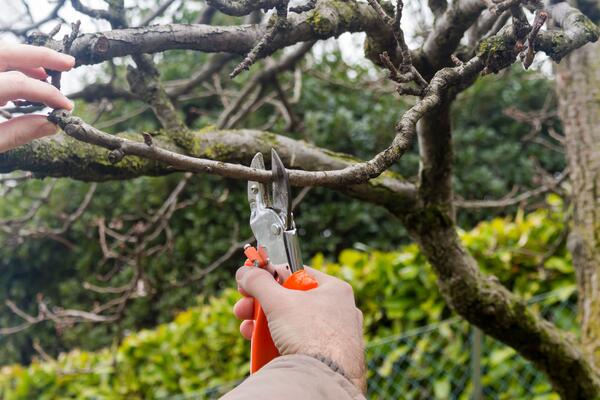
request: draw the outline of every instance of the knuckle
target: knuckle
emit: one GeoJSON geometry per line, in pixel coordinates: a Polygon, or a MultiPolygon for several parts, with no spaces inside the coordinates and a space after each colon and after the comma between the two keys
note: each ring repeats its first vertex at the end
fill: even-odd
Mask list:
{"type": "Polygon", "coordinates": [[[23,73],[19,71],[10,71],[5,73],[7,78],[8,78],[14,83],[20,84],[24,83],[27,78],[27,76],[23,73]]]}
{"type": "Polygon", "coordinates": [[[353,289],[351,285],[347,282],[344,281],[340,281],[339,286],[340,291],[345,295],[349,295],[353,296],[353,289]]]}
{"type": "Polygon", "coordinates": [[[247,288],[255,286],[257,282],[263,278],[263,273],[267,273],[267,272],[259,268],[250,268],[244,275],[242,281],[242,287],[247,288]]]}

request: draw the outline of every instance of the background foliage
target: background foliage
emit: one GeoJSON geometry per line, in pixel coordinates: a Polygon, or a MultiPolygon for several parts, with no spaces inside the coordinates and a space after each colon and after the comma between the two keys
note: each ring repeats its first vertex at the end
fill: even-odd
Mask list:
{"type": "MultiPolygon", "coordinates": [[[[67,398],[159,398],[169,395],[190,393],[242,378],[248,371],[249,344],[238,334],[238,323],[231,313],[231,307],[240,296],[234,289],[228,288],[216,295],[203,295],[196,298],[197,305],[178,314],[173,321],[151,329],[128,335],[121,343],[97,352],[77,350],[61,355],[56,362],[35,361],[28,367],[17,365],[4,367],[0,376],[0,397],[6,400],[36,398],[40,399],[67,398]]],[[[355,290],[358,305],[364,313],[366,339],[370,341],[399,334],[408,330],[445,319],[453,315],[438,293],[434,274],[415,245],[407,245],[396,251],[386,252],[349,249],[342,252],[337,262],[328,262],[321,253],[311,260],[315,267],[349,281],[355,290]]],[[[563,204],[557,196],[548,196],[548,208],[526,214],[520,212],[514,217],[495,218],[461,234],[462,240],[485,272],[497,276],[502,283],[525,298],[557,289],[561,295],[548,304],[569,298],[575,290],[570,254],[565,250],[563,204]]],[[[441,352],[442,359],[459,359],[463,337],[451,334],[449,344],[429,342],[408,348],[398,347],[385,354],[382,367],[370,374],[385,374],[406,351],[427,347],[427,352],[441,352]]],[[[505,352],[491,351],[485,355],[484,363],[492,372],[513,355],[505,352]]],[[[502,391],[511,398],[523,398],[523,387],[516,385],[502,391]]],[[[434,392],[445,393],[440,385],[434,392]]]]}
{"type": "MultiPolygon", "coordinates": [[[[0,365],[12,362],[28,363],[35,353],[32,346],[34,337],[52,357],[75,346],[91,350],[109,345],[129,331],[152,327],[170,320],[181,310],[191,306],[198,294],[209,295],[229,286],[236,262],[228,262],[202,280],[183,287],[173,288],[172,283],[183,280],[216,259],[231,246],[231,241],[250,237],[245,184],[198,175],[192,181],[180,198],[190,206],[175,212],[170,224],[173,238],[172,250],[163,255],[142,260],[149,288],[147,295],[134,300],[121,320],[114,324],[96,325],[80,324],[58,332],[51,324],[41,324],[25,332],[0,338],[0,365]]],[[[50,305],[83,309],[110,297],[84,290],[82,282],[104,285],[98,276],[108,273],[113,266],[102,262],[97,230],[98,218],[115,223],[125,231],[146,215],[159,207],[179,180],[179,175],[158,178],[143,178],[132,181],[101,183],[88,210],[59,241],[49,237],[33,238],[17,244],[10,235],[0,232],[0,271],[0,303],[9,298],[26,311],[36,314],[36,296],[43,295],[50,305]]],[[[555,102],[550,82],[542,74],[514,69],[509,78],[490,76],[481,79],[461,96],[453,112],[457,158],[455,187],[463,198],[501,197],[516,186],[523,189],[536,186],[536,161],[552,174],[564,167],[563,155],[537,143],[520,141],[530,131],[530,127],[507,116],[502,110],[513,105],[524,111],[539,110],[547,104],[552,111],[555,102]]],[[[369,65],[346,64],[337,50],[313,57],[302,76],[302,94],[298,101],[300,124],[289,134],[335,150],[350,152],[366,159],[391,140],[395,121],[402,108],[397,98],[383,87],[369,65]]],[[[296,212],[305,259],[321,252],[326,259],[334,259],[344,249],[390,251],[409,241],[403,229],[383,209],[361,203],[325,189],[312,189],[296,212]]],[[[90,184],[64,180],[58,183],[49,203],[28,223],[30,227],[59,225],[61,217],[77,208],[90,184]]],[[[102,115],[100,122],[110,125],[106,130],[157,129],[157,124],[149,110],[117,124],[114,119],[137,110],[140,105],[133,101],[116,101],[115,107],[102,115]]],[[[24,215],[45,183],[34,180],[16,188],[0,199],[0,219],[24,215]]],[[[191,67],[205,61],[205,56],[190,52],[171,51],[157,59],[164,80],[186,77],[191,67]]],[[[215,105],[193,122],[194,127],[201,128],[216,122],[220,108],[215,97],[202,97],[200,88],[198,99],[187,100],[186,107],[215,105]]],[[[502,210],[462,210],[457,216],[466,229],[479,220],[514,212],[515,207],[502,210]]],[[[418,161],[415,151],[405,157],[397,168],[409,180],[417,173],[418,161]]],[[[252,114],[246,125],[259,128],[269,120],[272,110],[267,106],[252,114]]],[[[22,321],[6,308],[0,306],[0,326],[14,326],[22,321]]],[[[113,287],[123,284],[131,278],[131,268],[120,268],[110,282],[113,287]]],[[[78,101],[77,112],[87,119],[95,115],[92,106],[78,101]]],[[[291,87],[292,74],[287,74],[281,82],[284,87],[291,87]]],[[[277,133],[286,129],[281,121],[271,128],[277,133]]],[[[117,65],[118,79],[124,80],[123,65],[117,65]]],[[[245,77],[230,83],[234,88],[243,85],[245,77]]],[[[544,124],[541,134],[547,136],[547,128],[544,124]]],[[[182,12],[182,20],[193,17],[182,12]]]]}

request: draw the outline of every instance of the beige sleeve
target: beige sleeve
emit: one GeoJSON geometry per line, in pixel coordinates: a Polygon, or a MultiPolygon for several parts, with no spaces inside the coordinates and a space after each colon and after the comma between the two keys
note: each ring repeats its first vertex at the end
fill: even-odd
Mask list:
{"type": "Polygon", "coordinates": [[[250,376],[236,388],[221,398],[221,400],[248,400],[252,399],[265,400],[304,400],[308,399],[315,400],[364,400],[365,398],[355,386],[344,377],[317,359],[303,355],[290,355],[278,357],[265,366],[257,373],[250,376]]]}

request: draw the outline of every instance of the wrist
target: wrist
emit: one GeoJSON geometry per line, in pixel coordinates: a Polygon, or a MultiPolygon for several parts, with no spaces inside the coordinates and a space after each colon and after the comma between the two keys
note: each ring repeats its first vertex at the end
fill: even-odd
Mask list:
{"type": "Polygon", "coordinates": [[[366,381],[364,373],[360,373],[359,376],[353,376],[348,373],[344,368],[335,361],[328,357],[321,354],[310,354],[308,355],[318,360],[322,363],[326,365],[332,370],[337,373],[341,375],[357,387],[363,394],[366,393],[366,381]]]}

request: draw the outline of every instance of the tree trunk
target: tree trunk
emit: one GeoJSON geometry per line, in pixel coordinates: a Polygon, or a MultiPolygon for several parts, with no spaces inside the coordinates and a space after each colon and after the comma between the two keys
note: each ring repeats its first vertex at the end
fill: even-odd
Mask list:
{"type": "Polygon", "coordinates": [[[565,143],[572,189],[571,196],[574,208],[573,226],[569,239],[569,248],[572,252],[577,278],[579,298],[579,310],[581,322],[581,339],[584,353],[588,355],[596,367],[600,367],[600,42],[587,45],[566,57],[557,68],[557,82],[560,116],[563,122],[566,139],[565,143]]]}

